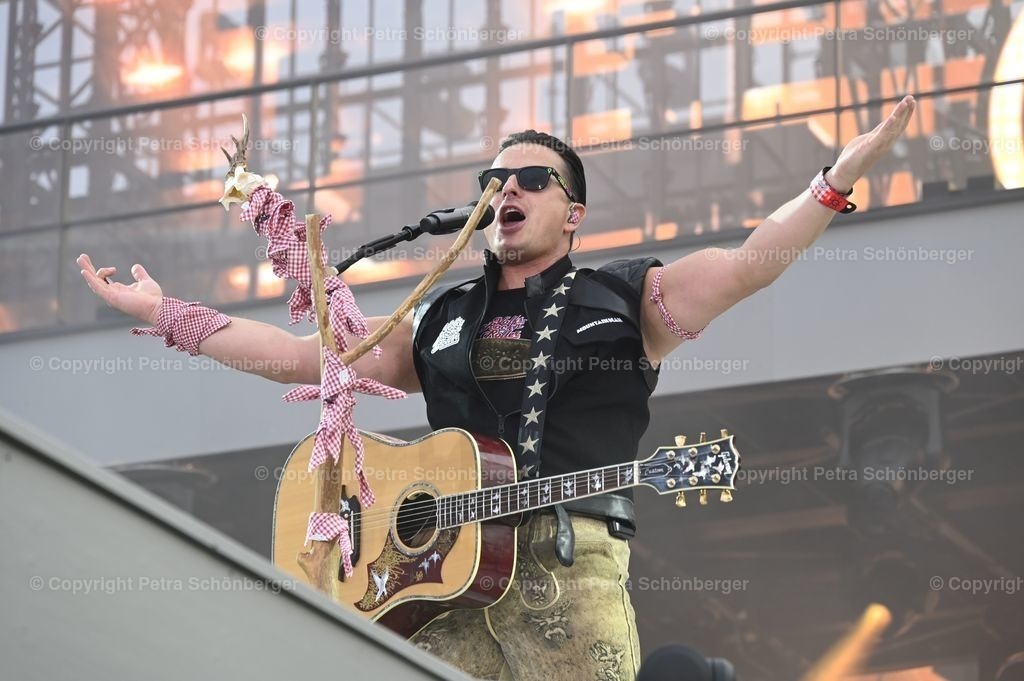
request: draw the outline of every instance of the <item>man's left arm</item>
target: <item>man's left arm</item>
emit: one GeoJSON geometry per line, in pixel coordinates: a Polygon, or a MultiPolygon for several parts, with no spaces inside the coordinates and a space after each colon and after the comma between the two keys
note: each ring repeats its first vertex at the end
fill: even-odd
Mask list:
{"type": "MultiPolygon", "coordinates": [[[[646,354],[652,361],[660,361],[684,340],[693,337],[713,319],[738,302],[776,280],[794,258],[786,256],[802,252],[817,239],[834,217],[835,211],[819,202],[808,188],[768,216],[735,251],[711,247],[688,255],[663,267],[651,267],[645,276],[641,315],[646,354]]],[[[855,138],[844,148],[834,166],[826,174],[825,179],[838,193],[848,192],[876,161],[886,154],[907,126],[915,107],[914,99],[908,95],[894,109],[888,118],[871,131],[855,138]]]]}

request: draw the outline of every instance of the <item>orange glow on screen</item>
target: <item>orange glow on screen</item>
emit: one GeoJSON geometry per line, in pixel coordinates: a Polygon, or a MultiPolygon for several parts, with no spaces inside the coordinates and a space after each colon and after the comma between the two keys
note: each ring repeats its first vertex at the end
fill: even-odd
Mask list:
{"type": "MultiPolygon", "coordinates": [[[[993,88],[990,95],[988,123],[994,169],[997,178],[1004,188],[1008,189],[1024,187],[1024,150],[1021,145],[1024,134],[1024,121],[1021,116],[1024,109],[1024,84],[1017,83],[993,88]]],[[[998,61],[994,76],[996,80],[1015,80],[1024,77],[1024,12],[1015,21],[998,61]]]]}
{"type": "Polygon", "coordinates": [[[584,252],[623,247],[643,243],[643,229],[638,227],[587,234],[585,232],[581,234],[579,250],[584,252]]]}
{"type": "Polygon", "coordinates": [[[601,142],[618,141],[629,139],[632,133],[631,118],[631,111],[627,109],[617,109],[615,110],[577,116],[573,118],[573,140],[580,146],[597,144],[601,142]]]}
{"type": "Polygon", "coordinates": [[[175,64],[164,61],[145,58],[139,60],[134,64],[127,67],[122,73],[121,79],[123,83],[137,89],[156,89],[164,87],[177,80],[184,74],[184,68],[179,64],[175,64]]]}

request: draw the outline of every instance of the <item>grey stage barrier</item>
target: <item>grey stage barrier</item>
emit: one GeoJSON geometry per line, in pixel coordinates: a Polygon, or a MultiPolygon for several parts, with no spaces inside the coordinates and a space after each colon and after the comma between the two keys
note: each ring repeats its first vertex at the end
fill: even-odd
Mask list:
{"type": "Polygon", "coordinates": [[[0,677],[8,681],[115,680],[135,681],[223,679],[465,679],[469,678],[379,627],[361,619],[272,567],[265,559],[140,488],[92,464],[68,448],[0,411],[0,677]]]}

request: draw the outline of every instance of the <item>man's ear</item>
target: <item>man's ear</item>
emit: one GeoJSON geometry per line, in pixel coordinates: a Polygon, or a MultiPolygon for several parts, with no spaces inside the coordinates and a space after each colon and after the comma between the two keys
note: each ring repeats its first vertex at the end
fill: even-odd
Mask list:
{"type": "Polygon", "coordinates": [[[586,209],[585,205],[573,202],[569,204],[567,215],[567,223],[574,226],[574,229],[568,231],[575,231],[575,226],[578,226],[584,218],[586,213],[586,209]]]}

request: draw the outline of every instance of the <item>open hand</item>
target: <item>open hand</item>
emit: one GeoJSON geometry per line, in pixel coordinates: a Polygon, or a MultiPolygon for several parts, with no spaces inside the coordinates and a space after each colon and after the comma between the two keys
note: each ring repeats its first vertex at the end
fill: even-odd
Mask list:
{"type": "Polygon", "coordinates": [[[115,267],[94,268],[89,255],[81,254],[76,261],[82,269],[81,273],[91,290],[111,307],[151,325],[155,325],[163,297],[161,288],[157,282],[151,278],[141,264],[135,264],[131,270],[135,283],[128,285],[108,280],[117,272],[115,267]]]}
{"type": "Polygon", "coordinates": [[[901,100],[886,119],[869,132],[855,137],[845,147],[826,178],[837,191],[846,192],[881,158],[888,153],[898,138],[905,130],[915,109],[916,103],[913,97],[909,95],[901,100]]]}

